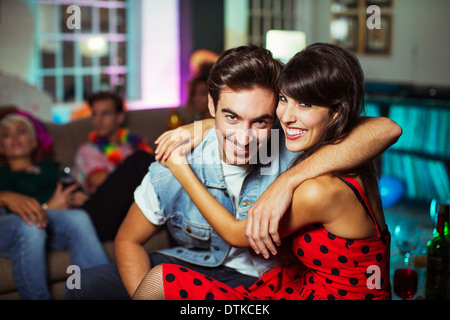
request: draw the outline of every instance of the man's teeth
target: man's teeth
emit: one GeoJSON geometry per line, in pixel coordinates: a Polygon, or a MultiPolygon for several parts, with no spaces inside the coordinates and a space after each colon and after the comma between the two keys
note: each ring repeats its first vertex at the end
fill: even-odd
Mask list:
{"type": "Polygon", "coordinates": [[[287,133],[291,136],[303,134],[308,130],[294,129],[287,129],[287,133]]]}
{"type": "Polygon", "coordinates": [[[234,145],[235,149],[239,150],[240,151],[245,151],[245,146],[241,147],[235,144],[234,145]]]}

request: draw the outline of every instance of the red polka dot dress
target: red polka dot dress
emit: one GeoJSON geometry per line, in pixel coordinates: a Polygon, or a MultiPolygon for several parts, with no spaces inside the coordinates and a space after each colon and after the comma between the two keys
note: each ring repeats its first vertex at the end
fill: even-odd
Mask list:
{"type": "Polygon", "coordinates": [[[258,300],[311,300],[336,300],[341,299],[354,300],[391,299],[391,290],[389,272],[390,250],[390,235],[388,231],[380,232],[367,199],[358,183],[352,178],[341,178],[355,193],[374,222],[379,236],[373,238],[357,240],[341,238],[330,233],[319,223],[300,230],[293,235],[292,249],[300,263],[289,267],[280,266],[269,271],[250,287],[241,286],[233,288],[202,274],[180,266],[169,264],[163,264],[164,291],[166,300],[178,300],[182,299],[199,300],[241,300],[245,299],[258,300]]]}

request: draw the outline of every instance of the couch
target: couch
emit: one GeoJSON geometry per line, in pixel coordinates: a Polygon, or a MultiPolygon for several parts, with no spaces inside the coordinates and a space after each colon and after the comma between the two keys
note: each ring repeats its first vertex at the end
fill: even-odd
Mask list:
{"type": "MultiPolygon", "coordinates": [[[[55,160],[66,166],[72,166],[75,153],[79,146],[87,140],[88,134],[92,129],[91,120],[89,117],[62,125],[44,122],[46,128],[54,140],[54,146],[55,160]]],[[[127,111],[126,116],[125,124],[130,130],[130,131],[143,137],[148,143],[154,147],[154,142],[159,135],[168,129],[167,120],[170,113],[169,109],[162,108],[158,109],[137,110],[127,111]]],[[[49,285],[53,299],[59,300],[64,298],[64,290],[66,279],[71,275],[66,273],[67,266],[72,265],[68,251],[52,251],[47,253],[48,267],[48,273],[49,285]]],[[[4,258],[0,258],[0,300],[9,299],[20,299],[12,273],[11,260],[4,258]]],[[[166,229],[162,228],[145,244],[146,251],[150,252],[169,246],[169,237],[166,229]]],[[[114,241],[110,241],[102,243],[106,252],[111,261],[115,261],[114,252],[114,241]]]]}

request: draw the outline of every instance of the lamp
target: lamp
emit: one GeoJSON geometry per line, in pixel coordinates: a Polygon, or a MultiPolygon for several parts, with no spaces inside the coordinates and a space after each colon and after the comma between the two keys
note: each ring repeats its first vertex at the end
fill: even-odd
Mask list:
{"type": "Polygon", "coordinates": [[[294,55],[306,47],[306,36],[304,32],[299,31],[273,30],[269,30],[266,35],[266,48],[271,51],[274,57],[284,63],[288,62],[294,55]]]}

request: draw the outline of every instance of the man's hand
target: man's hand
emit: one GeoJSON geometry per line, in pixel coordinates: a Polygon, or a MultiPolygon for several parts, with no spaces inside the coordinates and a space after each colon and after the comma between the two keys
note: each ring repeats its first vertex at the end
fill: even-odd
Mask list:
{"type": "Polygon", "coordinates": [[[269,250],[274,256],[278,253],[275,245],[280,246],[281,240],[279,233],[279,223],[285,213],[291,204],[294,190],[288,182],[288,176],[282,174],[276,179],[255,203],[250,209],[248,213],[245,229],[245,233],[253,250],[258,254],[262,254],[267,260],[269,257],[269,250]]]}
{"type": "Polygon", "coordinates": [[[38,201],[34,198],[13,192],[2,192],[0,196],[1,200],[0,201],[1,204],[6,206],[14,213],[18,215],[29,225],[35,224],[39,228],[45,228],[48,222],[48,218],[45,211],[41,206],[38,201]]]}
{"type": "Polygon", "coordinates": [[[78,208],[82,206],[89,198],[89,195],[83,191],[76,191],[71,194],[71,195],[69,203],[70,207],[74,208],[78,208]]]}

